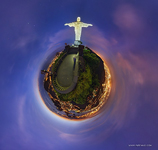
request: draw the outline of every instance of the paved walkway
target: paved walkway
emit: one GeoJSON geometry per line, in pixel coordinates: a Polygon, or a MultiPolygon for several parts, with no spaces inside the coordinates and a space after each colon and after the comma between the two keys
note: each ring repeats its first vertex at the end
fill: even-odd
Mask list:
{"type": "Polygon", "coordinates": [[[72,83],[74,76],[73,68],[74,66],[74,57],[76,57],[76,54],[70,54],[66,56],[61,64],[58,69],[57,74],[57,80],[60,85],[60,86],[65,87],[69,87],[72,83]]]}
{"type": "Polygon", "coordinates": [[[56,72],[57,72],[57,76],[51,80],[53,80],[53,86],[56,91],[60,93],[65,94],[71,92],[75,87],[77,83],[78,79],[79,60],[79,57],[78,48],[70,48],[67,54],[63,59],[63,60],[61,59],[62,62],[60,62],[59,67],[56,72]]]}

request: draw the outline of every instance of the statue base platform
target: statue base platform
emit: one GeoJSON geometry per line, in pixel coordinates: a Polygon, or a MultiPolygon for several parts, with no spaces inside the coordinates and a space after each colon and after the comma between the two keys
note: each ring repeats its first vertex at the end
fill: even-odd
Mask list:
{"type": "Polygon", "coordinates": [[[74,46],[77,47],[82,44],[82,42],[77,40],[74,41],[74,46]]]}

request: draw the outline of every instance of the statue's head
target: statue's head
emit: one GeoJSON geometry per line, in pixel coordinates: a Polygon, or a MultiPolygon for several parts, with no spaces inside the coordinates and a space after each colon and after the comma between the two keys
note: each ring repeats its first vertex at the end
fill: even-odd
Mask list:
{"type": "Polygon", "coordinates": [[[79,17],[77,17],[77,21],[80,22],[81,18],[79,17]]]}

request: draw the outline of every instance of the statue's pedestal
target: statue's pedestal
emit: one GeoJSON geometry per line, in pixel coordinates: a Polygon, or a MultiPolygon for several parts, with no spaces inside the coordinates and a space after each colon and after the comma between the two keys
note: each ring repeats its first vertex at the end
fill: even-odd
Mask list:
{"type": "Polygon", "coordinates": [[[74,46],[77,47],[82,44],[82,42],[77,40],[74,41],[74,46]]]}

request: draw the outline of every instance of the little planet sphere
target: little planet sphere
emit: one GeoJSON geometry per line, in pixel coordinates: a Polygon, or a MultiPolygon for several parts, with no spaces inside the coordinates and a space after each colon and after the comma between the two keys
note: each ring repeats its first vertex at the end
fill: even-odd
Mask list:
{"type": "MultiPolygon", "coordinates": [[[[54,57],[49,65],[46,70],[41,70],[41,74],[45,74],[44,79],[44,87],[48,94],[52,102],[55,106],[57,110],[55,113],[65,118],[70,119],[84,119],[92,117],[96,115],[100,109],[106,102],[109,96],[111,89],[111,75],[108,67],[104,61],[94,52],[89,48],[83,45],[80,40],[82,27],[87,27],[93,25],[80,22],[80,17],[78,17],[77,22],[73,22],[65,25],[67,25],[75,27],[75,40],[74,44],[70,45],[66,45],[64,50],[57,52],[55,57],[54,57]]],[[[46,99],[43,99],[46,105],[48,104],[46,99]]]]}

